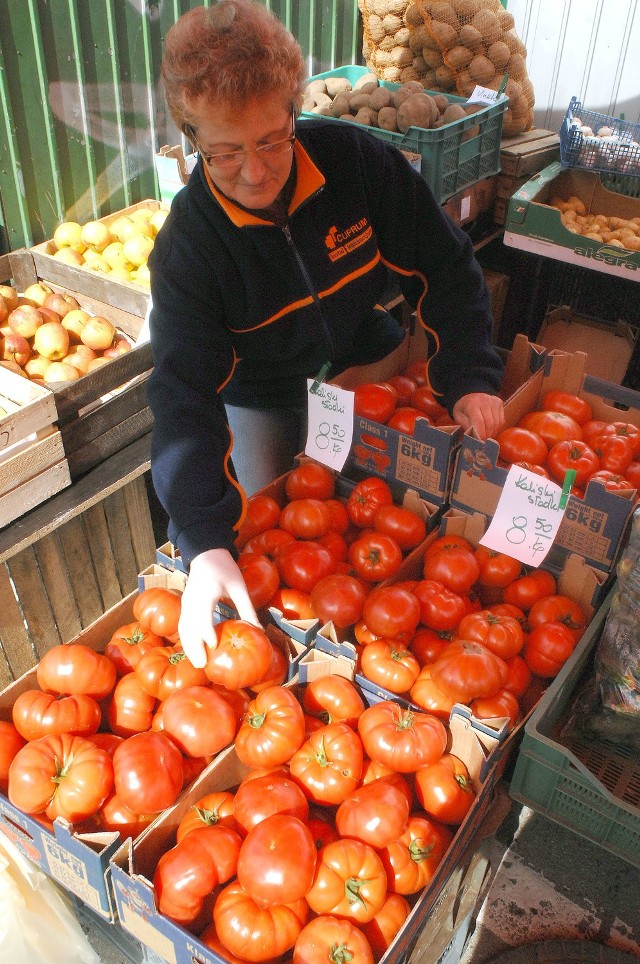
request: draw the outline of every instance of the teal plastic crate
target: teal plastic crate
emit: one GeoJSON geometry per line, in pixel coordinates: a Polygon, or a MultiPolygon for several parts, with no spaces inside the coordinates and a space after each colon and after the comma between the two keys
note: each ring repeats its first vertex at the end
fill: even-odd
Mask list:
{"type": "MultiPolygon", "coordinates": [[[[389,142],[401,149],[419,154],[421,158],[421,173],[440,204],[480,180],[500,172],[500,144],[502,133],[503,116],[509,99],[503,94],[497,103],[483,108],[467,118],[452,122],[434,130],[410,127],[405,134],[391,132],[372,127],[357,126],[367,130],[379,139],[389,142]],[[476,126],[480,127],[478,134],[463,141],[463,135],[476,126]]],[[[334,77],[343,77],[353,84],[369,70],[362,66],[348,65],[312,76],[309,81],[334,77]]],[[[465,104],[467,99],[445,93],[449,103],[465,104]]],[[[403,85],[380,80],[380,85],[394,91],[403,85]]],[[[314,118],[319,115],[304,111],[301,116],[314,118]]],[[[353,123],[335,118],[330,122],[344,124],[353,123]]]]}
{"type": "Polygon", "coordinates": [[[640,760],[624,747],[593,737],[571,740],[569,745],[560,744],[556,736],[582,681],[591,670],[593,651],[599,640],[614,590],[613,589],[598,611],[572,656],[541,699],[526,724],[510,787],[512,797],[633,865],[640,868],[640,760]]]}

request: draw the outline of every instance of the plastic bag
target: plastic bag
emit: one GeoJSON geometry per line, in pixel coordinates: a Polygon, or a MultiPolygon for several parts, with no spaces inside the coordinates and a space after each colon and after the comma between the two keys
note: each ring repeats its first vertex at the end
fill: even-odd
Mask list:
{"type": "Polygon", "coordinates": [[[100,958],[90,945],[71,907],[56,884],[26,859],[4,834],[0,832],[0,962],[10,964],[25,962],[32,964],[100,964],[100,958]]]}

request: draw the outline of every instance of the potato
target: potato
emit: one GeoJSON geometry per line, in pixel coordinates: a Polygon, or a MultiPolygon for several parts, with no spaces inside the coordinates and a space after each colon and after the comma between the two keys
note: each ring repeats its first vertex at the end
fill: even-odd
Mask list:
{"type": "Polygon", "coordinates": [[[526,47],[514,31],[510,31],[502,35],[502,40],[509,48],[513,54],[519,54],[524,57],[526,54],[526,47]]]}
{"type": "Polygon", "coordinates": [[[391,64],[400,68],[408,66],[412,63],[413,56],[411,50],[407,47],[395,47],[391,52],[391,64]]]}
{"type": "Polygon", "coordinates": [[[488,9],[481,9],[472,19],[471,24],[479,31],[486,42],[490,42],[499,39],[501,32],[499,21],[497,15],[488,9]]]}
{"type": "Polygon", "coordinates": [[[379,78],[376,76],[374,80],[369,80],[367,83],[363,84],[356,83],[353,88],[353,92],[365,94],[369,94],[379,87],[379,78]]]}
{"type": "Polygon", "coordinates": [[[409,47],[410,33],[408,27],[401,27],[395,34],[393,38],[397,46],[409,47]]]}
{"type": "Polygon", "coordinates": [[[301,109],[303,111],[311,111],[316,107],[316,103],[314,98],[310,96],[305,95],[302,102],[301,109]]]}
{"type": "Polygon", "coordinates": [[[460,21],[471,20],[481,8],[482,5],[481,0],[457,0],[456,7],[457,15],[460,21]]]}
{"type": "Polygon", "coordinates": [[[332,98],[326,93],[318,92],[314,94],[314,98],[316,106],[321,107],[325,107],[329,108],[332,103],[332,98]]]}
{"type": "Polygon", "coordinates": [[[483,46],[483,35],[476,27],[471,24],[465,24],[461,29],[459,33],[459,42],[473,52],[483,46]]]}
{"type": "Polygon", "coordinates": [[[404,13],[404,20],[407,25],[412,26],[418,26],[423,23],[422,14],[417,4],[418,3],[409,3],[404,13]]]}
{"type": "Polygon", "coordinates": [[[493,78],[495,74],[495,69],[494,65],[488,58],[483,55],[476,55],[471,61],[468,68],[471,78],[480,84],[485,85],[489,83],[493,78]]]}
{"type": "Polygon", "coordinates": [[[332,117],[331,111],[329,107],[323,106],[317,106],[317,105],[311,108],[310,112],[322,116],[332,117]]]}
{"type": "Polygon", "coordinates": [[[436,69],[436,75],[437,85],[439,89],[452,90],[455,88],[455,77],[453,71],[445,64],[444,64],[436,69]]]}
{"type": "Polygon", "coordinates": [[[465,118],[467,115],[463,106],[459,104],[449,104],[443,113],[442,118],[443,123],[446,124],[465,118]]]}
{"type": "Polygon", "coordinates": [[[443,94],[436,94],[433,98],[436,105],[441,115],[446,111],[450,104],[448,98],[443,94]]]}
{"type": "Polygon", "coordinates": [[[400,76],[400,82],[403,83],[413,80],[419,80],[420,74],[416,68],[413,63],[406,67],[402,68],[400,76]]]}
{"type": "Polygon", "coordinates": [[[412,126],[429,129],[439,116],[437,107],[432,97],[426,93],[413,93],[398,108],[397,122],[399,131],[404,133],[412,126]]]}
{"type": "Polygon", "coordinates": [[[422,54],[414,56],[412,64],[418,74],[418,79],[422,79],[422,75],[425,73],[428,68],[422,54]]]}
{"type": "Polygon", "coordinates": [[[430,68],[426,70],[421,78],[421,80],[425,89],[432,90],[437,84],[435,73],[434,69],[430,68]]]}
{"type": "Polygon", "coordinates": [[[438,50],[433,50],[426,48],[423,56],[426,63],[429,67],[435,69],[444,63],[442,53],[438,50]]]}
{"type": "MultiPolygon", "coordinates": [[[[453,70],[458,71],[468,66],[474,55],[469,48],[463,45],[459,44],[450,49],[447,53],[447,62],[453,70]]],[[[507,47],[507,59],[510,54],[507,47]]]]}
{"type": "Polygon", "coordinates": [[[507,32],[515,28],[515,21],[512,14],[506,10],[497,11],[497,16],[500,27],[503,32],[507,32]]]}
{"type": "Polygon", "coordinates": [[[402,21],[400,17],[392,14],[386,14],[382,20],[382,25],[387,35],[394,35],[402,26],[402,21]]]}
{"type": "Polygon", "coordinates": [[[424,85],[419,81],[409,81],[403,85],[405,89],[412,93],[424,93],[424,85]]]}
{"type": "Polygon", "coordinates": [[[373,84],[373,88],[379,86],[379,79],[375,74],[370,72],[363,75],[357,80],[353,86],[353,90],[361,90],[365,85],[369,84],[373,84]]]}
{"type": "Polygon", "coordinates": [[[363,107],[359,109],[354,118],[354,122],[367,126],[376,126],[377,116],[377,112],[373,111],[370,107],[363,107]]]}
{"type": "Polygon", "coordinates": [[[352,92],[348,97],[349,107],[351,113],[357,113],[361,108],[370,107],[370,102],[371,94],[367,93],[352,92]]]}
{"type": "Polygon", "coordinates": [[[331,78],[326,78],[326,93],[333,98],[340,93],[351,91],[352,85],[346,78],[335,77],[331,78]]]}
{"type": "Polygon", "coordinates": [[[306,94],[313,94],[321,92],[326,93],[327,89],[325,80],[321,79],[317,79],[309,82],[306,87],[306,94]]]}
{"type": "Polygon", "coordinates": [[[382,19],[374,14],[370,14],[367,25],[368,33],[371,38],[376,44],[381,42],[385,38],[386,33],[382,24],[382,19]]]}
{"type": "Polygon", "coordinates": [[[405,100],[411,95],[412,91],[403,86],[396,90],[392,92],[392,106],[398,109],[405,100]]]}
{"type": "Polygon", "coordinates": [[[458,37],[458,32],[456,28],[448,24],[438,20],[432,20],[431,25],[431,33],[437,44],[440,49],[448,50],[456,44],[458,37]]]}
{"type": "Polygon", "coordinates": [[[383,107],[391,105],[392,101],[392,92],[387,88],[383,87],[379,87],[369,95],[369,107],[373,110],[378,111],[383,107]]]}
{"type": "Polygon", "coordinates": [[[457,30],[460,26],[459,21],[454,8],[449,2],[433,2],[430,6],[430,14],[433,20],[441,21],[452,26],[457,30]]]}
{"type": "Polygon", "coordinates": [[[381,107],[378,113],[377,123],[379,128],[385,130],[394,132],[398,132],[397,121],[397,109],[392,106],[381,107]]]}
{"type": "Polygon", "coordinates": [[[508,62],[511,56],[511,52],[507,44],[502,41],[496,41],[489,46],[487,50],[487,56],[497,69],[503,68],[508,62]]]}
{"type": "Polygon", "coordinates": [[[383,69],[382,74],[382,79],[386,81],[397,83],[399,82],[401,73],[403,68],[396,66],[388,66],[383,69]]]}
{"type": "Polygon", "coordinates": [[[350,104],[348,92],[341,92],[333,100],[330,108],[329,109],[333,117],[339,117],[346,113],[350,113],[350,104]]]}

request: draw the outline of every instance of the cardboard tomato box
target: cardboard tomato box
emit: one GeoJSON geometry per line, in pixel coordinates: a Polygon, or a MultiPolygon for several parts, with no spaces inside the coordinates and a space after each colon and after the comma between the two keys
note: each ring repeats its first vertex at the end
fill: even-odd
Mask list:
{"type": "MultiPolygon", "coordinates": [[[[625,536],[635,501],[636,491],[632,489],[612,492],[596,481],[587,485],[583,499],[570,495],[565,513],[547,560],[548,565],[560,569],[570,554],[582,555],[587,564],[605,573],[610,573],[615,563],[618,551],[625,536]]],[[[640,426],[640,393],[585,375],[586,355],[580,351],[572,354],[552,351],[543,356],[543,365],[512,394],[505,405],[505,423],[507,427],[516,425],[525,414],[541,407],[543,398],[548,391],[559,390],[578,395],[591,403],[593,418],[608,422],[621,421],[640,426]]],[[[465,434],[458,453],[450,501],[451,506],[470,513],[477,512],[492,518],[496,509],[508,471],[498,465],[499,445],[494,439],[482,441],[465,434]]]]}

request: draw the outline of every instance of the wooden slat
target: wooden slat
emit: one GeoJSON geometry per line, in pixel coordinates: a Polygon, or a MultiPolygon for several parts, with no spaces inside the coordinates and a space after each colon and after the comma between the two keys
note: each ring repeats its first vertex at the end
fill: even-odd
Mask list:
{"type": "Polygon", "coordinates": [[[68,569],[73,575],[75,584],[74,588],[82,627],[86,626],[101,615],[103,611],[101,597],[90,551],[85,534],[81,518],[74,518],[59,529],[60,539],[68,569]]]}
{"type": "Polygon", "coordinates": [[[25,482],[12,491],[0,497],[0,527],[8,526],[18,517],[44,502],[71,484],[70,470],[66,458],[60,462],[46,469],[35,477],[25,482]]]}
{"type": "Polygon", "coordinates": [[[64,443],[65,452],[68,453],[80,448],[92,440],[98,438],[110,429],[116,427],[127,419],[148,408],[147,403],[147,377],[143,376],[136,383],[94,406],[89,407],[86,411],[62,427],[61,433],[64,443]]]}
{"type": "Polygon", "coordinates": [[[106,517],[109,528],[114,557],[123,593],[127,594],[136,588],[138,571],[132,543],[123,491],[119,490],[108,498],[104,503],[106,517]]]}
{"type": "Polygon", "coordinates": [[[45,536],[34,544],[34,551],[62,642],[67,642],[79,633],[82,628],[74,591],[75,577],[68,570],[60,542],[56,535],[54,533],[45,536]]]}
{"type": "Polygon", "coordinates": [[[117,603],[124,595],[122,589],[113,554],[112,544],[103,503],[100,503],[86,510],[82,517],[89,547],[92,556],[105,612],[117,603]]]}
{"type": "MultiPolygon", "coordinates": [[[[4,656],[12,678],[16,679],[33,666],[37,661],[35,651],[25,625],[23,616],[17,601],[11,582],[7,566],[1,566],[0,571],[0,610],[2,617],[0,624],[0,639],[4,656]]],[[[0,666],[1,673],[4,667],[0,666]]]]}
{"type": "Polygon", "coordinates": [[[136,568],[138,573],[145,569],[155,561],[155,541],[146,485],[143,476],[128,484],[123,491],[134,553],[136,562],[136,568]]]}
{"type": "Polygon", "coordinates": [[[40,572],[33,547],[29,547],[12,559],[8,565],[18,599],[20,603],[38,659],[49,649],[62,642],[48,596],[40,572]]]}
{"type": "Polygon", "coordinates": [[[96,438],[90,440],[79,449],[67,451],[67,459],[72,479],[77,479],[93,468],[100,465],[107,459],[139,438],[147,434],[152,427],[153,417],[150,409],[146,407],[110,428],[96,438]]]}
{"type": "Polygon", "coordinates": [[[58,424],[61,426],[77,417],[81,409],[95,402],[103,396],[125,385],[134,378],[150,371],[153,363],[150,343],[144,343],[123,354],[84,376],[59,388],[53,388],[58,424]]]}

